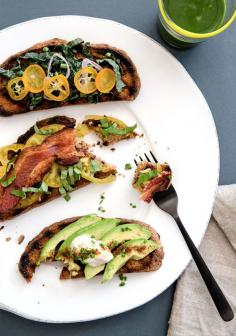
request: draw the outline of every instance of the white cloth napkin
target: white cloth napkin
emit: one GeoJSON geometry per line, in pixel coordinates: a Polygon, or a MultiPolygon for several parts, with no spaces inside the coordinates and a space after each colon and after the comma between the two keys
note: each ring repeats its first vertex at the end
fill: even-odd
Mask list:
{"type": "Polygon", "coordinates": [[[189,265],[179,280],[177,284],[169,325],[168,336],[236,336],[236,185],[220,186],[217,192],[213,213],[207,230],[203,240],[200,246],[200,251],[203,257],[230,303],[235,313],[235,318],[229,322],[224,322],[220,317],[201,277],[194,262],[192,260],[189,265]]]}

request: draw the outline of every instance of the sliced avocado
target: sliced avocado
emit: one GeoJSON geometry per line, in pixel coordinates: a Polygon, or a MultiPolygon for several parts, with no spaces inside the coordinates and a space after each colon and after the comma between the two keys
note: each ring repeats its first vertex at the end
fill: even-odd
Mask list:
{"type": "Polygon", "coordinates": [[[145,257],[153,251],[158,248],[158,243],[155,242],[155,241],[143,239],[134,239],[127,242],[122,245],[123,248],[121,252],[112,259],[106,266],[102,281],[102,283],[104,283],[112,279],[115,274],[120,268],[126,264],[128,260],[132,259],[137,260],[143,259],[145,257]]]}
{"type": "MultiPolygon", "coordinates": [[[[119,225],[105,234],[101,239],[103,243],[110,247],[111,249],[124,242],[125,241],[133,239],[141,238],[148,239],[151,237],[151,233],[148,229],[148,228],[135,223],[130,223],[132,224],[125,224],[119,225]]],[[[86,265],[84,271],[85,277],[87,280],[90,279],[102,271],[105,267],[105,265],[101,265],[96,267],[93,267],[89,265],[86,265]]]]}
{"type": "Polygon", "coordinates": [[[98,266],[94,267],[93,267],[89,265],[86,265],[84,269],[84,271],[85,279],[88,280],[92,278],[99,273],[104,270],[105,266],[105,264],[101,265],[98,266]]]}
{"type": "Polygon", "coordinates": [[[85,235],[94,236],[95,239],[99,240],[104,234],[112,229],[118,225],[120,221],[119,219],[109,218],[105,219],[103,219],[96,223],[89,226],[90,227],[80,229],[71,235],[63,242],[58,251],[56,258],[56,260],[63,260],[63,254],[66,254],[69,250],[70,252],[70,246],[73,240],[77,237],[83,234],[85,235]]]}
{"type": "Polygon", "coordinates": [[[127,240],[135,239],[140,238],[148,239],[150,238],[152,233],[148,230],[148,228],[135,223],[131,223],[129,224],[123,224],[116,227],[105,234],[101,239],[105,244],[109,246],[113,243],[116,245],[120,244],[127,240]]]}
{"type": "Polygon", "coordinates": [[[88,215],[84,216],[75,222],[72,223],[67,226],[56,234],[50,239],[48,241],[45,245],[41,251],[39,258],[36,265],[40,265],[41,262],[45,261],[51,257],[53,257],[55,253],[55,249],[56,247],[60,242],[65,240],[75,232],[79,230],[80,229],[84,228],[101,220],[101,218],[93,214],[88,215]]]}

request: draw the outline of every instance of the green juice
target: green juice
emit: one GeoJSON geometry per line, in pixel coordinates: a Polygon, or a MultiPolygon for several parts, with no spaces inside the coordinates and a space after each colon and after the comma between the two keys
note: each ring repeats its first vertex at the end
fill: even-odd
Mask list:
{"type": "MultiPolygon", "coordinates": [[[[165,11],[170,18],[175,23],[180,27],[188,31],[195,33],[207,33],[211,32],[215,30],[221,26],[224,19],[226,9],[226,5],[225,0],[163,0],[165,11]]],[[[167,36],[162,36],[166,39],[167,36]]],[[[164,33],[169,34],[167,31],[164,33]]]]}

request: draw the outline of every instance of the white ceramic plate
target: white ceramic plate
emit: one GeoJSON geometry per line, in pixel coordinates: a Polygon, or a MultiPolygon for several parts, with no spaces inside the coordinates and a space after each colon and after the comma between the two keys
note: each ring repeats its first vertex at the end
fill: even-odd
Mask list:
{"type": "Polygon", "coordinates": [[[139,201],[136,193],[131,187],[132,171],[124,171],[125,162],[133,162],[134,153],[152,149],[160,161],[168,161],[173,171],[173,182],[179,194],[179,213],[194,242],[198,245],[205,231],[212,210],[219,169],[219,151],[216,130],[209,107],[196,85],[178,61],[162,47],[145,35],[126,26],[107,20],[75,16],[63,16],[37,19],[5,29],[0,34],[0,45],[4,46],[0,53],[0,63],[7,57],[38,42],[55,37],[70,39],[81,37],[86,41],[99,43],[105,42],[127,51],[137,67],[142,83],[140,94],[134,102],[119,102],[61,108],[38,112],[34,112],[8,118],[0,117],[0,147],[12,142],[38,120],[58,114],[74,117],[79,121],[88,113],[103,113],[119,117],[130,124],[137,122],[140,128],[145,134],[145,138],[116,144],[116,151],[93,149],[107,160],[116,163],[120,172],[125,174],[125,178],[120,176],[114,184],[104,187],[91,185],[72,194],[72,199],[68,204],[61,198],[4,223],[5,228],[0,232],[0,268],[3,275],[0,279],[0,302],[2,308],[31,319],[50,322],[68,322],[92,320],[120,313],[143,304],[161,293],[177,279],[190,260],[190,255],[174,221],[153,204],[148,205],[139,201]],[[28,285],[18,272],[17,263],[28,241],[44,227],[60,219],[98,211],[99,196],[104,190],[106,194],[104,205],[107,211],[105,215],[139,219],[148,222],[160,233],[165,252],[163,265],[158,272],[148,273],[130,274],[125,287],[119,287],[119,281],[116,277],[109,283],[101,286],[99,277],[90,281],[81,280],[59,281],[60,265],[51,264],[42,266],[37,270],[32,282],[28,285]],[[20,245],[16,244],[19,234],[25,234],[25,241],[20,245]],[[129,207],[130,202],[137,205],[136,209],[129,207]],[[4,241],[7,236],[12,238],[10,242],[4,241]]]}

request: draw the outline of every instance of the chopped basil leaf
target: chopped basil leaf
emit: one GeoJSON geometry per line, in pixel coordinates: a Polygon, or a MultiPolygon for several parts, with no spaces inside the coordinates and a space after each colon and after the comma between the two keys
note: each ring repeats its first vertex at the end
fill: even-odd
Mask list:
{"type": "Polygon", "coordinates": [[[5,180],[1,179],[0,181],[1,185],[5,188],[11,184],[12,184],[16,177],[15,175],[12,176],[7,179],[3,179],[5,180]]]}
{"type": "Polygon", "coordinates": [[[116,88],[118,92],[121,92],[122,90],[126,85],[122,80],[120,69],[120,67],[114,60],[107,58],[101,60],[97,60],[97,63],[100,64],[104,62],[106,62],[110,65],[111,65],[115,73],[116,77],[116,88]]]}
{"type": "Polygon", "coordinates": [[[67,192],[73,191],[73,189],[69,183],[66,179],[62,179],[62,181],[61,179],[62,185],[67,192]]]}
{"type": "Polygon", "coordinates": [[[43,192],[48,194],[49,193],[47,184],[44,182],[42,182],[39,187],[23,187],[23,188],[19,190],[13,189],[11,192],[12,195],[25,199],[27,193],[34,193],[43,192]]]}
{"type": "Polygon", "coordinates": [[[70,196],[64,188],[65,187],[60,187],[59,190],[60,193],[63,198],[68,202],[71,198],[70,196]]]}
{"type": "Polygon", "coordinates": [[[109,134],[120,135],[125,135],[134,131],[135,128],[136,130],[137,124],[133,125],[134,126],[126,127],[121,129],[117,128],[117,124],[113,123],[109,123],[109,121],[105,118],[100,120],[100,123],[102,127],[101,131],[104,136],[108,136],[109,134]]]}
{"type": "Polygon", "coordinates": [[[48,193],[48,185],[43,181],[41,184],[40,189],[39,187],[40,191],[41,191],[45,193],[48,193]]]}
{"type": "Polygon", "coordinates": [[[68,170],[66,169],[65,169],[61,171],[61,178],[62,180],[66,179],[68,174],[68,170]]]}
{"type": "Polygon", "coordinates": [[[129,170],[132,169],[132,165],[130,163],[126,163],[128,164],[125,164],[125,170],[129,170]]]}
{"type": "Polygon", "coordinates": [[[101,171],[101,168],[97,161],[93,160],[91,160],[90,163],[90,171],[91,173],[95,173],[101,171]]]}
{"type": "Polygon", "coordinates": [[[157,176],[160,172],[155,169],[156,170],[151,170],[147,172],[143,173],[141,173],[137,180],[136,184],[139,186],[144,183],[148,181],[157,176]]]}
{"type": "Polygon", "coordinates": [[[23,199],[27,198],[26,197],[26,193],[24,191],[20,190],[13,189],[12,191],[11,189],[11,194],[17,197],[19,197],[23,199]]]}
{"type": "Polygon", "coordinates": [[[101,119],[100,118],[100,123],[102,127],[103,128],[108,128],[109,127],[109,123],[107,119],[105,118],[101,119]]]}
{"type": "Polygon", "coordinates": [[[26,193],[26,192],[30,192],[35,193],[39,191],[39,188],[33,187],[24,187],[23,186],[22,191],[26,193]]]}
{"type": "Polygon", "coordinates": [[[36,123],[34,126],[34,130],[36,134],[43,135],[50,135],[54,134],[54,131],[50,130],[47,130],[39,129],[36,123]]]}

